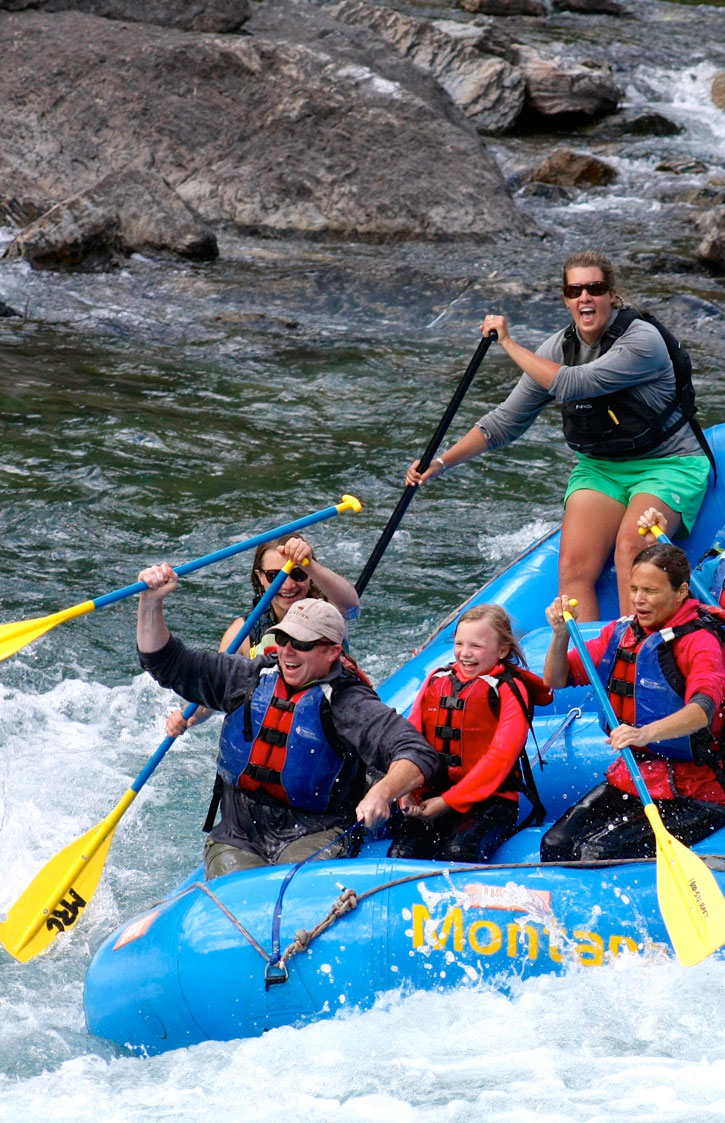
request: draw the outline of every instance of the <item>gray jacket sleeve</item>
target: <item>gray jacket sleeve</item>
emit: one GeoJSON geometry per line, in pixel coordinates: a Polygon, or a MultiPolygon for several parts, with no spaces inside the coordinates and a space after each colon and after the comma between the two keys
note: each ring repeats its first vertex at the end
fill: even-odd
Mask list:
{"type": "Polygon", "coordinates": [[[418,766],[427,781],[437,768],[439,755],[411,723],[381,701],[371,688],[360,681],[337,691],[332,698],[332,716],[336,732],[355,750],[365,763],[385,773],[393,762],[400,759],[408,759],[418,766]]]}
{"type": "Polygon", "coordinates": [[[253,660],[243,656],[220,653],[215,654],[188,648],[177,638],[172,636],[168,643],[158,651],[151,653],[138,652],[141,665],[161,686],[169,688],[186,700],[223,712],[230,712],[241,704],[256,666],[272,664],[268,657],[259,657],[253,660]]]}
{"type": "MultiPolygon", "coordinates": [[[[550,387],[550,394],[561,402],[609,394],[626,388],[640,393],[643,402],[660,411],[671,401],[675,391],[674,373],[665,342],[655,327],[637,318],[604,355],[574,366],[561,366],[550,387]]],[[[564,331],[542,343],[539,353],[557,362],[563,362],[562,346],[564,331]]]]}
{"type": "Polygon", "coordinates": [[[476,423],[486,438],[488,449],[491,450],[502,447],[512,442],[522,435],[536,419],[543,408],[554,399],[549,392],[540,387],[529,375],[524,373],[504,402],[482,417],[476,423]]]}

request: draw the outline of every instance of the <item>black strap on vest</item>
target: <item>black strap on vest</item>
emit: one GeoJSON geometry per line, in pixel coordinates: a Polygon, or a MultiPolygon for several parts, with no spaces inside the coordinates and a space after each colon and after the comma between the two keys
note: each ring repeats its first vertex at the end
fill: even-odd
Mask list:
{"type": "Polygon", "coordinates": [[[207,813],[202,829],[203,832],[208,834],[213,828],[219,806],[221,801],[223,790],[223,781],[221,775],[217,772],[214,782],[212,795],[207,813]]]}
{"type": "MultiPolygon", "coordinates": [[[[540,798],[527,752],[524,745],[517,762],[520,769],[520,789],[532,805],[532,809],[529,814],[517,828],[516,834],[533,823],[538,826],[543,822],[546,816],[546,809],[540,798]]],[[[500,681],[505,681],[510,688],[520,707],[532,732],[539,754],[539,764],[543,770],[543,760],[539,751],[533,727],[533,702],[526,703],[515,678],[516,671],[509,665],[500,677],[500,681]]]]}
{"type": "MultiPolygon", "coordinates": [[[[689,356],[676,337],[655,316],[630,307],[621,310],[600,338],[599,356],[604,355],[629,327],[635,319],[641,319],[655,327],[665,342],[673,367],[675,378],[675,397],[659,416],[660,435],[658,443],[671,436],[688,422],[713,470],[714,480],[717,480],[717,464],[704,432],[695,417],[697,409],[691,375],[692,369],[689,356]],[[679,406],[682,416],[669,429],[665,429],[666,423],[679,406]]],[[[565,364],[573,366],[578,344],[575,325],[572,321],[565,330],[562,345],[565,364]]]]}

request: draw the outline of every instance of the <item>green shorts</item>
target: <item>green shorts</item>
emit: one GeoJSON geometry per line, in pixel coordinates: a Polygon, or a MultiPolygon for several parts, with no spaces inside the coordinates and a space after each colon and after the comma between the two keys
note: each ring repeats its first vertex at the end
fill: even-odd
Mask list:
{"type": "Polygon", "coordinates": [[[627,507],[634,496],[641,493],[650,494],[660,499],[673,510],[680,513],[685,533],[691,532],[706,492],[711,464],[705,454],[616,461],[595,459],[581,454],[570,476],[564,503],[574,491],[589,489],[605,494],[627,507]]]}

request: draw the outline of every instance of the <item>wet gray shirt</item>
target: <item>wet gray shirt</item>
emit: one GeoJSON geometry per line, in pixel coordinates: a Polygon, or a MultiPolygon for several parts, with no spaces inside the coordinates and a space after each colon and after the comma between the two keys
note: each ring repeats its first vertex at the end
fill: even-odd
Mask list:
{"type": "MultiPolygon", "coordinates": [[[[657,328],[643,320],[636,319],[603,356],[599,356],[599,340],[591,346],[582,341],[577,331],[578,352],[576,365],[559,367],[548,391],[539,386],[530,375],[523,373],[506,400],[476,422],[485,435],[489,449],[496,449],[512,442],[525,432],[545,406],[553,401],[561,403],[609,394],[627,388],[646,405],[660,413],[666,408],[675,393],[675,376],[665,343],[657,328]]],[[[642,454],[642,459],[681,455],[704,455],[691,426],[685,425],[654,449],[642,454]]],[[[563,344],[565,328],[544,340],[535,353],[563,365],[563,344]]],[[[677,409],[668,423],[674,422],[682,413],[677,409]]]]}

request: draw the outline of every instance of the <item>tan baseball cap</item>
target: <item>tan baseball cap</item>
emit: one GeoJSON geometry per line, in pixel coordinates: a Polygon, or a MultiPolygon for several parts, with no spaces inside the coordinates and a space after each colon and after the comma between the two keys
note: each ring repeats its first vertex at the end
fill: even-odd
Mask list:
{"type": "Polygon", "coordinates": [[[287,612],[282,621],[275,625],[273,632],[280,631],[295,639],[307,642],[322,639],[326,639],[341,645],[345,636],[345,623],[341,614],[335,606],[321,599],[308,598],[295,602],[287,612]]]}

